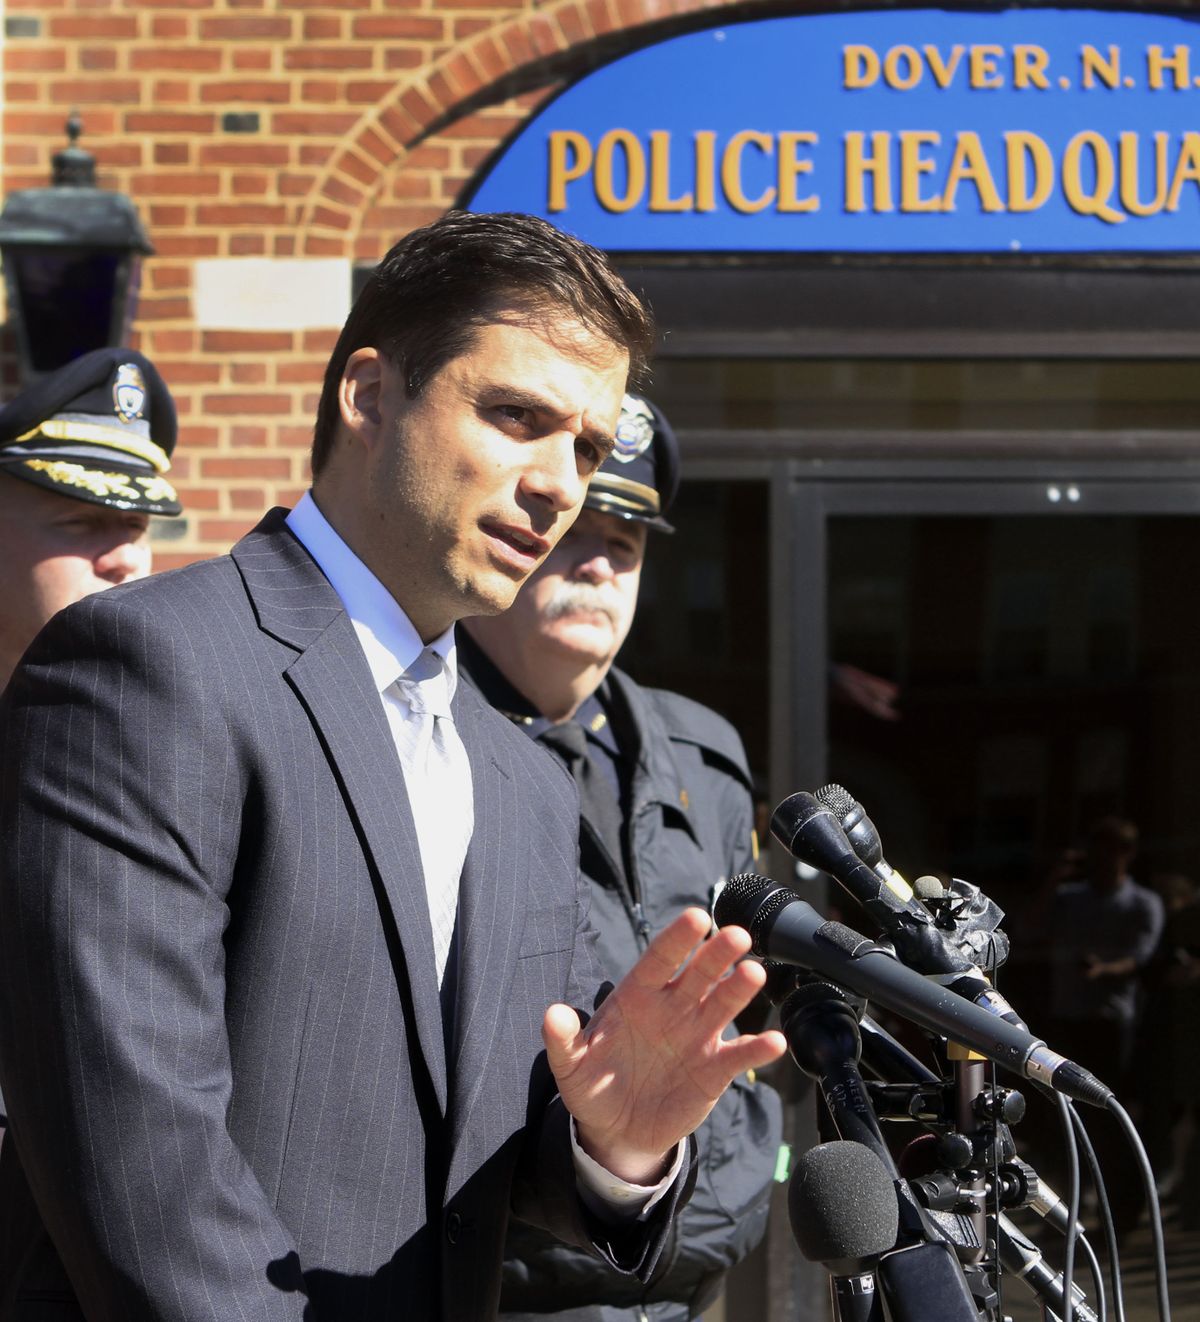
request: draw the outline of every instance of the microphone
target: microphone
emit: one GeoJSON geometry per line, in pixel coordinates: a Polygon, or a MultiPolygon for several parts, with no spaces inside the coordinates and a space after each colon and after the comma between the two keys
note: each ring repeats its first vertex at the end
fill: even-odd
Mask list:
{"type": "Polygon", "coordinates": [[[780,1005],[780,1028],[788,1042],[791,1056],[800,1070],[817,1083],[839,1135],[871,1150],[892,1179],[897,1177],[895,1165],[883,1137],[859,1069],[862,1045],[859,1024],[860,1012],[839,988],[827,982],[810,981],[792,991],[780,1005]]]}
{"type": "MultiPolygon", "coordinates": [[[[998,1255],[1004,1270],[1024,1280],[1029,1287],[1046,1305],[1054,1317],[1065,1317],[1067,1310],[1067,1294],[1063,1275],[1047,1263],[1040,1248],[1006,1217],[1002,1216],[999,1231],[998,1255]]],[[[1076,1322],[1098,1322],[1097,1313],[1086,1303],[1086,1297],[1079,1286],[1072,1283],[1071,1296],[1071,1313],[1076,1322]]]]}
{"type": "Polygon", "coordinates": [[[861,1144],[842,1140],[816,1146],[799,1158],[788,1189],[789,1219],[800,1253],[808,1260],[822,1263],[829,1271],[836,1316],[848,1322],[962,1322],[973,1322],[979,1314],[951,1245],[940,1241],[894,1247],[898,1231],[898,1204],[895,1185],[878,1157],[861,1144]]]}
{"type": "Polygon", "coordinates": [[[876,1293],[874,1269],[880,1257],[894,1247],[898,1233],[898,1202],[893,1180],[877,1156],[858,1142],[839,1140],[812,1147],[798,1158],[788,1188],[789,1221],[799,1251],[809,1261],[822,1263],[830,1273],[835,1316],[846,1322],[882,1322],[882,1301],[876,1293]]]}
{"type": "Polygon", "coordinates": [[[750,933],[755,954],[777,961],[802,965],[906,1018],[927,1031],[959,1043],[1021,1075],[1084,1102],[1104,1108],[1113,1100],[1113,1091],[1086,1070],[1049,1049],[1042,1040],[899,963],[894,954],[839,923],[827,921],[793,892],[754,874],[740,874],[732,878],[717,900],[714,916],[718,926],[741,926],[750,933]]]}
{"type": "MultiPolygon", "coordinates": [[[[889,868],[890,879],[884,880],[858,856],[835,814],[812,794],[799,791],[784,800],[775,808],[770,824],[772,835],[797,859],[834,877],[862,906],[889,936],[908,927],[932,927],[932,916],[916,898],[907,882],[889,868]]],[[[959,966],[970,969],[970,962],[962,959],[959,966]]]]}
{"type": "Polygon", "coordinates": [[[971,957],[956,948],[900,875],[888,869],[893,881],[886,882],[856,854],[834,813],[813,795],[799,791],[780,803],[772,816],[771,829],[777,840],[796,858],[834,877],[861,905],[893,943],[901,960],[912,969],[943,979],[954,992],[1019,1028],[1024,1026],[1012,1006],[988,982],[971,957]]]}
{"type": "MultiPolygon", "coordinates": [[[[952,900],[952,932],[935,920],[944,941],[988,967],[998,967],[1004,963],[1009,953],[1008,937],[998,928],[1004,917],[1003,911],[977,887],[957,879],[948,893],[936,878],[917,877],[911,886],[916,898],[931,907],[933,901],[952,900]]],[[[879,832],[861,804],[840,785],[830,784],[815,791],[814,798],[830,810],[839,821],[855,854],[874,871],[889,888],[901,894],[906,883],[884,858],[879,832]]]]}
{"type": "Polygon", "coordinates": [[[883,857],[881,840],[878,830],[861,805],[841,785],[831,784],[818,789],[812,796],[838,820],[855,854],[876,873],[882,882],[903,899],[907,898],[908,883],[883,857]]]}

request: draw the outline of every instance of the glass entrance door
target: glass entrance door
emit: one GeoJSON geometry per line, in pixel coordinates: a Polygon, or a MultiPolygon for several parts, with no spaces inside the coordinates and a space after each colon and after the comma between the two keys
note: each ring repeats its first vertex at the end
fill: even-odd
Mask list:
{"type": "Polygon", "coordinates": [[[845,783],[887,823],[889,847],[904,870],[942,869],[983,880],[1021,901],[1054,854],[1079,840],[1093,819],[1118,812],[1135,818],[1142,830],[1142,868],[1165,871],[1195,868],[1200,831],[1194,810],[1200,785],[1193,752],[1200,734],[1200,615],[1191,602],[1191,586],[1200,581],[1200,518],[1178,516],[1094,515],[1057,519],[1032,515],[900,515],[832,517],[828,526],[828,775],[845,783]]]}
{"type": "Polygon", "coordinates": [[[796,644],[823,652],[825,679],[820,692],[797,692],[796,773],[806,781],[839,780],[869,808],[894,864],[911,875],[938,870],[975,880],[1017,914],[1063,849],[1077,845],[1095,818],[1118,813],[1135,820],[1141,831],[1139,870],[1143,875],[1198,871],[1200,774],[1193,753],[1200,731],[1200,614],[1193,603],[1193,585],[1200,581],[1200,484],[1104,478],[929,482],[887,481],[798,483],[795,520],[807,529],[797,546],[796,579],[814,586],[797,594],[796,644]],[[803,559],[816,543],[821,548],[816,566],[803,559]]]}
{"type": "MultiPolygon", "coordinates": [[[[837,780],[863,803],[879,828],[888,860],[911,879],[925,872],[976,882],[1005,909],[1012,951],[999,983],[1037,1033],[1108,1080],[1136,1117],[1162,1180],[1186,1191],[1200,1162],[1194,1122],[1178,1123],[1196,1090],[1190,1024],[1200,997],[1200,773],[1194,753],[1200,731],[1200,615],[1192,598],[1200,570],[1200,489],[1183,473],[1173,482],[1147,468],[1118,475],[1112,470],[1068,478],[1045,471],[1018,478],[993,470],[986,479],[798,481],[795,488],[797,610],[796,646],[808,640],[823,656],[824,682],[797,693],[796,789],[837,780]],[[1136,830],[1136,850],[1117,869],[1154,894],[1165,920],[1155,959],[1146,964],[1149,906],[1133,905],[1109,922],[1099,878],[1099,840],[1136,830]]],[[[1136,1270],[1146,1235],[1135,1178],[1097,1120],[1094,1128],[1115,1209],[1136,1270]]],[[[1033,1102],[1016,1136],[1020,1153],[1058,1184],[1060,1142],[1052,1117],[1033,1102]]],[[[828,897],[854,927],[871,930],[865,916],[835,888],[828,897]]],[[[1200,1217],[1181,1203],[1174,1214],[1194,1230],[1200,1217]]],[[[1034,1317],[1013,1289],[1014,1317],[1034,1317]]],[[[1175,1229],[1176,1253],[1195,1242],[1175,1229]]]]}

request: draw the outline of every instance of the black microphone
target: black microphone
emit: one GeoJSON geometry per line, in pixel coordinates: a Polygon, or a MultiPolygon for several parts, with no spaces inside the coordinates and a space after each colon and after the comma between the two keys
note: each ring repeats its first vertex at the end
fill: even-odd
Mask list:
{"type": "Polygon", "coordinates": [[[1043,1041],[899,963],[894,954],[839,923],[827,921],[793,892],[754,874],[739,874],[731,879],[716,902],[714,917],[719,927],[740,926],[748,931],[757,956],[802,965],[906,1018],[927,1031],[959,1043],[1021,1075],[1092,1105],[1107,1107],[1114,1093],[1091,1073],[1049,1049],[1043,1041]]]}
{"type": "Polygon", "coordinates": [[[840,824],[854,853],[875,872],[882,882],[903,898],[908,884],[883,857],[881,837],[873,822],[867,815],[864,808],[841,785],[829,784],[815,791],[813,797],[833,814],[840,824]]]}
{"type": "Polygon", "coordinates": [[[962,1225],[950,1225],[947,1220],[933,1221],[926,1215],[908,1184],[903,1182],[883,1135],[858,1064],[863,1046],[858,1023],[863,1008],[837,986],[809,975],[780,1005],[780,1027],[788,1041],[791,1054],[798,1067],[817,1083],[839,1139],[852,1141],[870,1150],[896,1184],[901,1242],[906,1249],[921,1241],[937,1242],[950,1238],[957,1245],[962,1225]]]}
{"type": "Polygon", "coordinates": [[[880,1257],[894,1247],[898,1233],[898,1204],[894,1182],[878,1157],[859,1142],[840,1140],[815,1146],[799,1156],[789,1183],[788,1208],[792,1232],[801,1253],[807,1260],[823,1264],[830,1273],[835,1315],[843,1322],[879,1322],[883,1317],[881,1300],[876,1293],[874,1269],[880,1257]]]}
{"type": "Polygon", "coordinates": [[[771,829],[777,840],[797,859],[831,875],[855,898],[893,943],[902,962],[920,972],[944,978],[951,990],[1016,1026],[1024,1027],[1014,1009],[988,982],[971,957],[958,950],[936,926],[931,915],[899,874],[892,872],[893,882],[886,882],[856,854],[834,813],[811,794],[799,791],[780,803],[772,816],[771,829]]]}
{"type": "Polygon", "coordinates": [[[780,1028],[786,1037],[793,1060],[802,1071],[817,1083],[839,1136],[871,1149],[893,1180],[899,1176],[879,1125],[859,1069],[862,1046],[859,1024],[861,1007],[855,1007],[838,986],[813,980],[798,987],[787,996],[780,1007],[780,1028]]]}
{"type": "MultiPolygon", "coordinates": [[[[1046,1260],[1040,1248],[1006,1217],[1002,1216],[999,1230],[998,1255],[1004,1270],[1019,1277],[1046,1305],[1054,1317],[1065,1317],[1067,1296],[1063,1274],[1055,1270],[1046,1260]]],[[[1073,1283],[1071,1293],[1071,1310],[1075,1322],[1098,1322],[1097,1314],[1087,1303],[1082,1289],[1073,1283]]]]}
{"type": "MultiPolygon", "coordinates": [[[[997,968],[1006,961],[1009,951],[1009,939],[999,928],[1005,913],[975,885],[955,879],[949,892],[944,890],[940,881],[930,877],[917,877],[911,887],[917,899],[929,905],[933,899],[944,900],[948,895],[953,901],[953,928],[949,930],[937,923],[943,939],[976,962],[997,968]]],[[[902,894],[909,883],[884,859],[880,834],[863,807],[845,788],[837,784],[829,784],[816,790],[813,797],[838,819],[855,854],[874,871],[891,891],[902,894]]]]}
{"type": "Polygon", "coordinates": [[[831,1290],[840,1322],[880,1322],[885,1317],[894,1322],[975,1322],[979,1314],[952,1248],[947,1242],[925,1242],[894,1247],[898,1231],[898,1202],[895,1186],[879,1158],[859,1142],[837,1141],[816,1146],[799,1158],[789,1188],[789,1216],[794,1237],[803,1257],[824,1264],[831,1273],[831,1290]]]}
{"type": "MultiPolygon", "coordinates": [[[[858,856],[834,812],[810,793],[798,792],[783,800],[775,809],[770,824],[772,834],[795,858],[834,877],[862,906],[889,936],[907,926],[917,928],[933,927],[932,915],[915,897],[907,881],[889,869],[890,879],[884,880],[858,856]]],[[[970,969],[970,961],[962,959],[959,966],[970,969]]]]}

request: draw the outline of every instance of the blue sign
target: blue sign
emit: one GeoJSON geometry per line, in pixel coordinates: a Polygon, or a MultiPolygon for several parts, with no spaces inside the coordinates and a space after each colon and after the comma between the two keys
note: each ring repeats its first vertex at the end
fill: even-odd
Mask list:
{"type": "Polygon", "coordinates": [[[994,13],[896,10],[775,18],[677,37],[627,55],[574,83],[532,118],[476,188],[468,204],[475,211],[528,211],[611,251],[815,251],[976,252],[1182,251],[1200,249],[1200,27],[1192,17],[1102,11],[1018,9],[994,13]]]}

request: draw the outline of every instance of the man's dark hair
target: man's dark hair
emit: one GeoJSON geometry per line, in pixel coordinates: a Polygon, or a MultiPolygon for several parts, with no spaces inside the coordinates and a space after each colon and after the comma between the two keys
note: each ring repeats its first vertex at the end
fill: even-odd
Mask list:
{"type": "Polygon", "coordinates": [[[356,300],[327,365],[314,433],[312,468],[318,474],[331,453],[339,421],[338,388],[349,356],[360,347],[376,347],[403,371],[408,398],[415,398],[445,363],[471,348],[477,330],[505,308],[537,315],[566,313],[592,333],[629,352],[631,381],[640,380],[653,347],[654,327],[649,313],[599,251],[535,217],[514,213],[473,213],[454,211],[401,239],[380,262],[356,300]]]}

